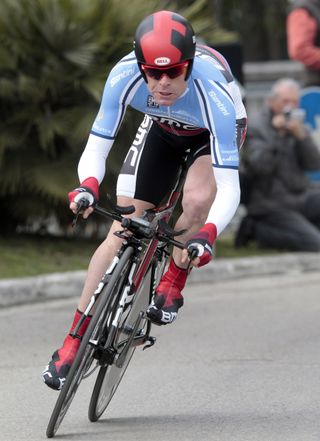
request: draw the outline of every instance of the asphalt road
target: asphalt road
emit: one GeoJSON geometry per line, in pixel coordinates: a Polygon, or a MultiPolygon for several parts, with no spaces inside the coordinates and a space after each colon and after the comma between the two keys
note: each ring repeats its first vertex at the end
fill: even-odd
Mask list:
{"type": "MultiPolygon", "coordinates": [[[[56,436],[56,440],[99,441],[173,441],[320,441],[320,273],[313,272],[304,274],[295,274],[237,280],[207,285],[193,285],[185,290],[186,302],[176,323],[167,327],[153,329],[158,341],[153,348],[143,352],[138,350],[105,416],[97,423],[90,423],[87,418],[87,405],[94,379],[86,380],[81,386],[69,411],[56,436]]],[[[57,393],[47,388],[40,379],[40,374],[53,350],[59,346],[69,323],[75,300],[70,299],[2,309],[0,313],[1,356],[0,361],[1,384],[0,405],[0,441],[44,440],[46,427],[57,393]]]]}

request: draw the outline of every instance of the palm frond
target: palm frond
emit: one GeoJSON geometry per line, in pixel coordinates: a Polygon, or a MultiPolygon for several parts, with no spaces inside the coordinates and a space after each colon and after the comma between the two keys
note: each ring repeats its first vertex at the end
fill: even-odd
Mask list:
{"type": "MultiPolygon", "coordinates": [[[[159,0],[131,0],[128,4],[115,0],[1,0],[0,5],[0,192],[1,201],[8,201],[13,224],[23,217],[42,216],[66,205],[66,193],[77,184],[76,167],[98,108],[105,80],[113,64],[131,50],[136,26],[148,14],[161,9],[176,9],[178,2],[159,0]]],[[[142,116],[130,112],[120,131],[108,164],[108,174],[113,180],[142,116]]],[[[201,32],[209,27],[210,18],[205,11],[206,0],[197,0],[185,10],[186,15],[195,20],[196,30],[201,32]]],[[[61,215],[61,221],[65,221],[65,214],[61,215]]]]}

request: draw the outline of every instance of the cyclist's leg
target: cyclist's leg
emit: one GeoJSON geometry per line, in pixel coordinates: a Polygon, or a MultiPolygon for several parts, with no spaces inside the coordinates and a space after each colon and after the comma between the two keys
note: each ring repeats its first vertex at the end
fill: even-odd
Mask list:
{"type": "MultiPolygon", "coordinates": [[[[95,252],[90,261],[85,282],[76,313],[75,314],[71,328],[69,332],[65,338],[61,347],[53,353],[52,357],[42,374],[44,382],[50,387],[54,389],[61,389],[64,383],[73,361],[79,348],[81,342],[78,338],[73,338],[70,334],[77,324],[88,304],[93,293],[98,285],[106,270],[121,245],[121,239],[115,236],[114,232],[121,229],[119,222],[114,222],[111,227],[107,236],[95,252]]],[[[143,210],[154,207],[152,204],[130,198],[123,197],[119,197],[117,203],[123,206],[135,205],[136,209],[135,213],[129,216],[139,216],[143,210]]],[[[89,324],[91,318],[89,315],[79,330],[77,334],[83,336],[89,324]]]]}
{"type": "MultiPolygon", "coordinates": [[[[50,361],[42,373],[43,380],[51,389],[60,390],[63,386],[66,379],[66,376],[69,371],[81,343],[80,339],[74,339],[68,334],[65,338],[62,347],[54,352],[50,361]]],[[[91,317],[87,317],[78,331],[78,336],[83,336],[90,322],[91,317]]],[[[82,313],[77,309],[75,313],[74,318],[69,333],[73,331],[81,317],[82,313]]]]}
{"type": "MultiPolygon", "coordinates": [[[[115,221],[112,225],[105,240],[102,242],[93,255],[90,261],[86,278],[81,296],[78,307],[79,311],[84,311],[84,310],[88,304],[92,294],[98,285],[106,270],[106,269],[116,254],[121,245],[122,241],[121,239],[114,235],[114,231],[121,230],[121,225],[115,221]]],[[[133,198],[118,196],[117,201],[117,205],[124,206],[134,205],[136,209],[134,213],[128,217],[136,217],[141,215],[144,210],[155,207],[153,204],[133,198]]]]}
{"type": "MultiPolygon", "coordinates": [[[[182,206],[183,211],[176,224],[175,229],[178,230],[187,229],[187,232],[178,238],[181,242],[185,242],[196,232],[202,227],[206,220],[216,193],[216,187],[212,167],[211,156],[207,154],[197,158],[189,168],[183,192],[182,206]]],[[[173,256],[170,262],[168,269],[162,278],[152,302],[148,310],[148,316],[154,323],[161,324],[167,324],[173,322],[177,316],[178,309],[183,305],[183,298],[181,292],[185,286],[188,274],[186,269],[186,265],[181,265],[181,250],[174,247],[173,256]]]]}
{"type": "MultiPolygon", "coordinates": [[[[177,154],[163,138],[159,128],[154,126],[150,118],[146,117],[139,128],[135,139],[127,154],[119,176],[117,186],[118,204],[123,206],[134,205],[136,209],[135,213],[129,216],[139,216],[145,210],[159,204],[163,196],[172,188],[180,164],[181,153],[177,154]]],[[[122,229],[116,221],[112,226],[106,238],[96,251],[92,257],[78,307],[80,311],[84,310],[106,269],[121,245],[121,240],[112,234],[118,229],[122,229]]],[[[46,371],[48,375],[42,377],[47,384],[50,375],[55,378],[54,384],[60,384],[59,372],[62,372],[62,366],[66,364],[67,368],[63,370],[63,382],[79,346],[79,342],[68,334],[61,348],[55,352],[55,357],[50,361],[46,371]],[[68,354],[67,359],[64,354],[68,354]],[[63,362],[66,358],[67,363],[63,362]]],[[[75,318],[73,326],[78,322],[75,318]]]]}
{"type": "MultiPolygon", "coordinates": [[[[209,155],[203,155],[196,159],[189,169],[183,191],[182,207],[183,211],[176,224],[175,229],[179,230],[186,229],[187,231],[185,234],[179,237],[180,241],[185,242],[189,239],[202,227],[206,220],[216,194],[216,185],[213,172],[211,156],[209,155]]],[[[174,248],[173,255],[175,261],[178,266],[183,267],[181,263],[181,250],[177,248],[174,248]]]]}
{"type": "MultiPolygon", "coordinates": [[[[136,217],[142,214],[144,210],[158,205],[163,197],[173,186],[179,166],[179,160],[181,156],[174,152],[172,152],[172,148],[164,141],[158,127],[154,125],[152,120],[146,116],[140,126],[135,139],[128,152],[121,169],[117,183],[117,201],[118,205],[123,206],[134,205],[137,211],[129,217],[136,217]]],[[[121,228],[118,222],[114,222],[105,240],[96,251],[91,260],[85,284],[78,308],[82,311],[86,306],[93,292],[101,279],[108,264],[112,259],[121,245],[121,240],[112,233],[121,228]]]]}

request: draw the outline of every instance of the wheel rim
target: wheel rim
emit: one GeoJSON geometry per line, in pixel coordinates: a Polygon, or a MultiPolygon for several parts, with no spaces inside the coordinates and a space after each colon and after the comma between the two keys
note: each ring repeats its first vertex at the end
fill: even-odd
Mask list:
{"type": "Polygon", "coordinates": [[[107,371],[104,377],[96,407],[96,413],[98,418],[100,417],[108,405],[117,389],[133,355],[135,348],[132,348],[129,352],[126,360],[122,367],[118,368],[116,365],[108,366],[107,371]]]}

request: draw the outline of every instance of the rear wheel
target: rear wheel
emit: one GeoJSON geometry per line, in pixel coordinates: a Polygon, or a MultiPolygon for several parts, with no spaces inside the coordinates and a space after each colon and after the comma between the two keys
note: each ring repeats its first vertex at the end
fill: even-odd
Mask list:
{"type": "Polygon", "coordinates": [[[128,247],[124,252],[112,274],[109,282],[103,289],[99,297],[96,309],[91,320],[87,330],[84,335],[75,359],[71,367],[64,385],[60,393],[48,424],[46,433],[48,438],[53,437],[57,431],[74,397],[80,383],[92,364],[100,341],[104,339],[104,329],[106,328],[109,315],[109,311],[112,307],[114,294],[118,286],[118,292],[123,288],[121,284],[127,276],[131,263],[131,256],[134,248],[128,247]]]}

